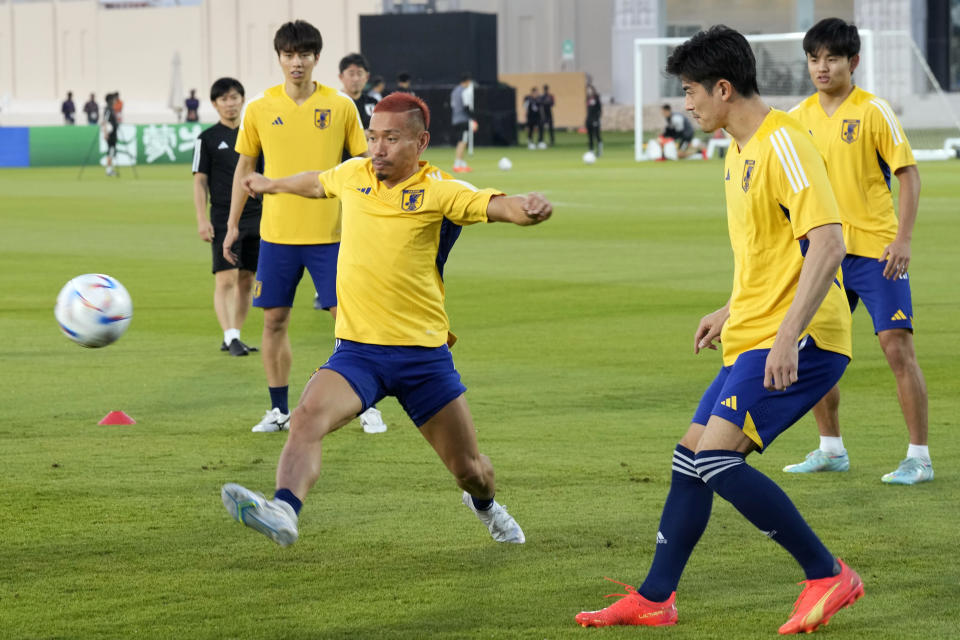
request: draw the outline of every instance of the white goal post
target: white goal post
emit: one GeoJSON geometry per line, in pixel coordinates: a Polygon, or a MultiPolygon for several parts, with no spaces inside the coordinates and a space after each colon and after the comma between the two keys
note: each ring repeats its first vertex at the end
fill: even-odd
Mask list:
{"type": "MultiPolygon", "coordinates": [[[[859,31],[861,41],[861,62],[854,75],[854,83],[889,102],[899,117],[918,160],[956,158],[960,152],[960,102],[951,102],[942,90],[908,31],[874,31],[863,29],[859,31]]],[[[634,42],[634,102],[635,160],[644,161],[644,134],[655,136],[663,126],[659,107],[665,103],[682,112],[682,99],[679,80],[666,76],[664,69],[667,58],[672,49],[686,41],[685,37],[638,38],[634,42]]],[[[805,56],[802,48],[803,32],[745,35],[757,58],[757,71],[760,93],[770,105],[787,111],[815,91],[807,72],[805,56]]]]}

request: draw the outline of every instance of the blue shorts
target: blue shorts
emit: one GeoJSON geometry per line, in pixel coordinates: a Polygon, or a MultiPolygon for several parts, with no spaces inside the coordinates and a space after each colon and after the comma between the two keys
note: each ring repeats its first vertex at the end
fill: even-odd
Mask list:
{"type": "Polygon", "coordinates": [[[862,299],[865,306],[872,319],[875,333],[890,329],[905,329],[913,331],[912,319],[913,315],[911,295],[908,274],[904,274],[891,280],[884,277],[883,273],[886,263],[873,258],[851,255],[847,255],[841,264],[844,283],[851,311],[856,308],[858,301],[862,299]]]}
{"type": "Polygon", "coordinates": [[[336,306],[336,273],[339,243],[306,245],[292,245],[271,243],[261,239],[256,279],[254,289],[253,306],[262,308],[285,307],[292,307],[297,287],[302,278],[305,267],[309,272],[323,308],[327,309],[336,306]]]}
{"type": "Polygon", "coordinates": [[[321,368],[335,371],[344,377],[361,399],[363,412],[388,395],[395,396],[415,425],[420,427],[448,404],[467,391],[456,370],[448,347],[390,346],[367,344],[338,339],[334,352],[321,368]]]}
{"type": "Polygon", "coordinates": [[[733,365],[722,368],[703,396],[692,420],[696,424],[705,425],[712,414],[738,425],[761,451],[812,408],[839,380],[849,362],[846,355],[819,349],[810,338],[806,338],[798,356],[798,381],[783,391],[768,391],[763,385],[765,363],[770,349],[760,349],[748,351],[739,356],[733,365]]]}

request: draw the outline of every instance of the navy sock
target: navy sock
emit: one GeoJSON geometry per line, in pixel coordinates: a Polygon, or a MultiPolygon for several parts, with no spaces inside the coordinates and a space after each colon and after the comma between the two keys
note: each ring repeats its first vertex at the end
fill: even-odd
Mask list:
{"type": "Polygon", "coordinates": [[[733,451],[714,450],[697,453],[695,459],[698,472],[711,489],[730,503],[756,527],[787,550],[803,568],[807,579],[818,579],[834,575],[835,559],[804,520],[787,495],[768,477],[745,463],[744,454],[733,451]]]}
{"type": "Polygon", "coordinates": [[[279,409],[282,413],[287,414],[289,413],[288,400],[288,386],[283,386],[279,387],[268,387],[272,405],[273,408],[279,409]]]}
{"type": "Polygon", "coordinates": [[[273,500],[281,500],[288,503],[294,510],[296,514],[299,514],[302,507],[302,501],[293,494],[290,490],[283,488],[276,490],[273,500]]]}
{"type": "Polygon", "coordinates": [[[471,498],[474,508],[480,511],[484,511],[489,510],[492,506],[494,500],[493,498],[487,499],[480,499],[475,497],[471,495],[471,498]]]}
{"type": "Polygon", "coordinates": [[[685,566],[693,549],[704,532],[710,517],[713,496],[713,492],[701,479],[696,471],[693,452],[678,443],[673,456],[671,485],[664,505],[657,535],[657,542],[652,565],[646,578],[638,590],[643,597],[653,602],[664,602],[676,589],[685,566]]]}

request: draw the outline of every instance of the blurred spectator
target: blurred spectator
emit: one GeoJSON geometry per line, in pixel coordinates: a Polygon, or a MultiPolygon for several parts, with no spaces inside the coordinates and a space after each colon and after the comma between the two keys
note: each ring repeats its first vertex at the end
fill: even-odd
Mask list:
{"type": "Polygon", "coordinates": [[[407,72],[404,71],[397,74],[396,81],[397,79],[397,85],[395,91],[408,93],[415,95],[411,87],[411,75],[407,72]]]}
{"type": "Polygon", "coordinates": [[[185,121],[188,122],[198,122],[199,118],[198,111],[200,103],[196,96],[196,89],[190,89],[190,96],[185,101],[186,114],[185,121]]]}
{"type": "Polygon", "coordinates": [[[75,125],[75,114],[76,110],[73,98],[72,91],[68,91],[66,98],[63,102],[61,108],[61,112],[63,115],[65,125],[75,125]]]}
{"type": "Polygon", "coordinates": [[[586,88],[586,106],[587,110],[586,125],[588,136],[588,145],[590,151],[595,151],[597,156],[601,156],[603,146],[602,144],[600,122],[601,122],[602,106],[600,98],[592,84],[588,84],[586,88]]]}
{"type": "Polygon", "coordinates": [[[88,124],[96,124],[99,119],[99,107],[95,99],[95,94],[91,92],[89,100],[85,104],[83,109],[87,117],[88,124]]]}
{"type": "Polygon", "coordinates": [[[370,83],[370,89],[367,94],[379,102],[383,97],[383,92],[385,89],[385,81],[381,75],[376,75],[371,78],[370,83]]]}
{"type": "Polygon", "coordinates": [[[541,132],[540,141],[542,147],[543,137],[542,133],[544,128],[548,131],[550,141],[549,143],[552,147],[555,143],[554,123],[552,111],[555,104],[555,99],[554,95],[550,93],[548,84],[543,84],[543,93],[540,99],[541,105],[541,132]]]}
{"type": "Polygon", "coordinates": [[[539,129],[539,139],[542,143],[543,133],[541,117],[541,107],[539,89],[534,85],[528,95],[524,97],[523,107],[526,113],[526,127],[528,139],[528,148],[533,149],[537,146],[533,138],[533,133],[535,129],[539,129]]]}

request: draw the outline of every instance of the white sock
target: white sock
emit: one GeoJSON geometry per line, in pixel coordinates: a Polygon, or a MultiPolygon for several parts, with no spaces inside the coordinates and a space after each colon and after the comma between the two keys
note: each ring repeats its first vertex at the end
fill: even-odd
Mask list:
{"type": "Polygon", "coordinates": [[[465,165],[466,164],[463,160],[457,159],[455,159],[454,163],[454,167],[460,167],[465,165]]]}
{"type": "Polygon", "coordinates": [[[929,449],[928,445],[922,445],[908,444],[907,457],[910,458],[920,458],[928,461],[930,460],[929,449]]]}
{"type": "Polygon", "coordinates": [[[240,330],[233,328],[224,331],[224,342],[229,346],[234,339],[240,339],[240,330]]]}
{"type": "Polygon", "coordinates": [[[820,436],[820,449],[830,455],[841,455],[846,452],[843,444],[842,437],[836,437],[820,436]]]}

